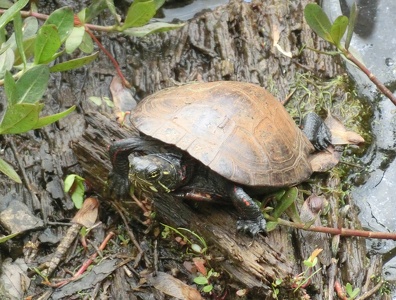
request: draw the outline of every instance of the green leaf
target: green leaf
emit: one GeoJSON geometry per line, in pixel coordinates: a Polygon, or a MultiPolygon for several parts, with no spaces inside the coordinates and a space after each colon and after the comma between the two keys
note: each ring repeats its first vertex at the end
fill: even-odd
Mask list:
{"type": "Polygon", "coordinates": [[[0,134],[14,134],[26,132],[30,130],[34,127],[38,120],[40,112],[44,104],[34,103],[36,104],[24,103],[18,103],[13,105],[8,106],[2,121],[0,125],[0,134]]]}
{"type": "Polygon", "coordinates": [[[83,9],[79,12],[77,13],[77,17],[80,23],[81,21],[81,24],[84,24],[86,20],[85,21],[86,17],[86,10],[85,8],[83,9]]]}
{"type": "Polygon", "coordinates": [[[111,98],[106,97],[102,97],[103,101],[105,102],[107,106],[113,108],[115,106],[113,101],[111,100],[109,99],[111,98]]]}
{"type": "Polygon", "coordinates": [[[50,68],[50,72],[60,72],[75,69],[88,64],[97,58],[99,52],[96,52],[88,56],[78,58],[61,63],[55,65],[50,68]]]}
{"type": "Polygon", "coordinates": [[[71,33],[67,39],[65,45],[66,51],[69,55],[71,53],[79,47],[82,42],[85,31],[85,28],[82,26],[78,26],[80,27],[74,27],[71,33]]]}
{"type": "Polygon", "coordinates": [[[106,0],[95,0],[91,2],[93,3],[85,9],[85,17],[81,19],[80,17],[80,20],[86,23],[90,22],[93,19],[98,16],[101,12],[107,8],[107,5],[106,0]]]}
{"type": "Polygon", "coordinates": [[[4,13],[0,18],[0,29],[4,28],[7,24],[8,23],[13,19],[16,14],[19,14],[20,10],[26,6],[29,1],[30,0],[19,0],[17,2],[4,12],[4,13]]]}
{"type": "Polygon", "coordinates": [[[331,35],[333,42],[337,47],[337,48],[341,48],[340,42],[342,38],[345,33],[346,29],[348,25],[348,18],[345,16],[338,16],[331,27],[331,35]]]}
{"type": "Polygon", "coordinates": [[[13,5],[13,2],[12,2],[8,0],[0,0],[0,8],[8,9],[9,8],[13,5]]]}
{"type": "Polygon", "coordinates": [[[306,5],[304,11],[304,15],[306,20],[308,24],[314,32],[322,38],[329,42],[333,43],[331,35],[331,24],[329,19],[320,6],[314,3],[310,3],[306,5]]]}
{"type": "Polygon", "coordinates": [[[16,88],[17,96],[16,98],[18,103],[34,103],[40,100],[46,90],[48,84],[49,78],[49,67],[46,65],[39,65],[33,67],[25,72],[21,77],[16,83],[16,88]]]}
{"type": "Polygon", "coordinates": [[[34,53],[35,57],[34,62],[36,64],[44,64],[48,63],[54,59],[55,54],[60,47],[61,43],[58,31],[55,25],[45,25],[40,28],[36,40],[34,53]]]}
{"type": "Polygon", "coordinates": [[[106,2],[107,7],[115,20],[116,21],[119,26],[120,24],[120,18],[116,11],[115,4],[114,6],[114,1],[112,0],[105,0],[105,4],[106,2]]]}
{"type": "MultiPolygon", "coordinates": [[[[33,57],[34,51],[35,46],[36,36],[33,36],[28,38],[23,41],[23,53],[26,58],[27,59],[31,59],[29,58],[33,57]]],[[[15,60],[14,65],[18,65],[22,63],[23,63],[20,53],[19,49],[16,49],[15,54],[15,60]]]]}
{"type": "Polygon", "coordinates": [[[123,31],[123,33],[131,36],[142,37],[147,35],[150,34],[161,32],[165,32],[170,30],[177,29],[185,25],[183,24],[185,23],[177,24],[173,24],[162,22],[155,22],[157,23],[153,23],[142,26],[141,27],[129,28],[123,31]]]}
{"type": "Polygon", "coordinates": [[[204,285],[208,284],[208,279],[206,277],[202,276],[199,276],[194,278],[194,282],[199,285],[204,285]]]}
{"type": "MultiPolygon", "coordinates": [[[[23,29],[23,40],[30,38],[36,35],[36,33],[38,29],[38,20],[32,17],[28,17],[24,22],[23,29]]],[[[17,47],[15,33],[12,33],[12,34],[2,46],[2,48],[7,48],[7,46],[11,47],[12,50],[17,50],[17,47]]]]}
{"type": "Polygon", "coordinates": [[[26,68],[26,58],[23,45],[23,37],[22,22],[22,18],[20,14],[16,14],[14,17],[14,25],[15,37],[17,48],[19,51],[24,67],[25,70],[26,68]]]}
{"type": "Polygon", "coordinates": [[[288,189],[285,194],[277,204],[278,204],[275,208],[272,214],[273,217],[275,218],[279,218],[282,213],[288,208],[290,207],[290,205],[294,203],[297,198],[298,193],[298,189],[295,187],[288,189]]]}
{"type": "Polygon", "coordinates": [[[162,7],[165,2],[165,0],[154,0],[154,2],[156,6],[156,10],[157,10],[161,7],[162,7]]]}
{"type": "Polygon", "coordinates": [[[23,39],[27,39],[32,37],[35,36],[39,28],[38,21],[35,17],[29,17],[24,20],[23,29],[23,39]]]}
{"type": "Polygon", "coordinates": [[[88,33],[86,32],[85,31],[83,37],[82,42],[79,47],[79,49],[85,53],[89,54],[93,52],[94,48],[94,45],[92,39],[88,33]]]}
{"type": "Polygon", "coordinates": [[[145,1],[139,0],[135,0],[129,8],[127,14],[125,21],[121,29],[122,30],[133,27],[143,26],[155,15],[156,11],[156,4],[153,0],[145,1]]]}
{"type": "Polygon", "coordinates": [[[64,190],[66,193],[69,192],[75,181],[76,177],[78,177],[79,176],[75,174],[71,174],[67,176],[64,181],[64,190]]]}
{"type": "Polygon", "coordinates": [[[79,209],[81,208],[83,204],[85,191],[84,186],[85,185],[81,182],[77,182],[77,186],[71,196],[73,202],[76,208],[79,209]]]}
{"type": "Polygon", "coordinates": [[[15,59],[14,53],[11,48],[8,48],[5,52],[0,55],[0,78],[3,78],[5,74],[5,72],[11,70],[13,66],[15,59]]]}
{"type": "Polygon", "coordinates": [[[202,290],[203,292],[208,293],[212,291],[213,289],[213,285],[211,284],[204,286],[202,290]]]}
{"type": "Polygon", "coordinates": [[[85,181],[85,179],[77,175],[73,174],[67,176],[64,182],[64,191],[67,192],[72,192],[71,196],[74,204],[75,204],[76,208],[80,209],[82,206],[84,198],[85,190],[83,182],[85,181]]]}
{"type": "Polygon", "coordinates": [[[102,104],[102,100],[101,97],[93,96],[89,97],[88,99],[94,103],[95,105],[100,106],[102,104]]]}
{"type": "Polygon", "coordinates": [[[4,86],[5,92],[9,106],[17,103],[16,88],[16,84],[13,78],[11,73],[8,71],[6,71],[4,79],[4,86]]]}
{"type": "Polygon", "coordinates": [[[48,116],[39,118],[36,123],[31,129],[37,129],[45,126],[55,122],[66,116],[75,110],[75,108],[77,107],[73,106],[68,109],[62,112],[48,116]]]}
{"type": "Polygon", "coordinates": [[[12,238],[20,234],[22,232],[16,232],[18,233],[14,233],[6,236],[2,236],[0,239],[0,243],[3,243],[12,238]]]}
{"type": "Polygon", "coordinates": [[[278,223],[279,222],[272,221],[270,221],[266,223],[266,232],[269,232],[273,230],[277,227],[278,223]]]}
{"type": "Polygon", "coordinates": [[[59,38],[62,44],[64,42],[71,32],[73,28],[74,24],[74,15],[72,9],[69,7],[62,7],[62,8],[55,10],[48,18],[44,24],[45,25],[55,25],[58,31],[59,38]]]}
{"type": "Polygon", "coordinates": [[[13,168],[12,166],[7,163],[7,162],[0,158],[0,172],[4,173],[7,176],[14,181],[18,183],[22,183],[22,182],[19,176],[13,168]]]}
{"type": "Polygon", "coordinates": [[[350,15],[349,18],[348,29],[345,42],[345,47],[348,51],[352,37],[356,22],[358,13],[357,5],[355,1],[354,1],[351,7],[350,15]]]}

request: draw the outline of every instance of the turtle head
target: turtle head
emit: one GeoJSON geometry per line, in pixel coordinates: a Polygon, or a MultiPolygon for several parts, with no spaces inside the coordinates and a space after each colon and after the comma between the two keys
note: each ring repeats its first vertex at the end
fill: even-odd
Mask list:
{"type": "Polygon", "coordinates": [[[174,190],[182,184],[185,178],[185,177],[181,163],[180,158],[170,155],[166,154],[151,154],[143,156],[130,156],[129,160],[130,164],[129,178],[131,185],[140,190],[147,192],[164,192],[168,193],[174,190]]]}

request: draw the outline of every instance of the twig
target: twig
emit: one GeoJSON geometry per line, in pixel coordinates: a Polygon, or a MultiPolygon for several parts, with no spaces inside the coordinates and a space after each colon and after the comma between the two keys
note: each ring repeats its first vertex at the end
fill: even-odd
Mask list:
{"type": "Polygon", "coordinates": [[[374,232],[354,229],[340,228],[334,228],[318,226],[313,226],[307,227],[306,224],[287,221],[283,219],[277,219],[268,217],[269,220],[277,222],[282,225],[304,230],[318,232],[326,233],[334,235],[346,236],[361,237],[369,238],[384,239],[396,240],[396,233],[382,232],[374,232]]]}
{"type": "Polygon", "coordinates": [[[122,211],[118,206],[119,205],[114,204],[114,206],[118,213],[121,217],[123,221],[130,239],[138,250],[138,253],[135,259],[134,267],[135,269],[138,265],[144,253],[144,252],[137,241],[132,230],[131,229],[128,224],[128,221],[122,211]]]}
{"type": "Polygon", "coordinates": [[[381,279],[379,283],[373,287],[373,288],[357,298],[355,299],[358,300],[372,299],[372,297],[381,287],[384,283],[385,282],[381,279]]]}
{"type": "MultiPolygon", "coordinates": [[[[13,139],[7,139],[7,142],[10,146],[16,160],[18,164],[19,169],[22,176],[22,179],[26,187],[30,193],[32,197],[37,203],[41,203],[42,204],[43,202],[39,200],[36,194],[36,191],[38,191],[38,188],[33,186],[28,177],[26,173],[21,159],[18,153],[17,147],[16,147],[14,142],[13,139]]],[[[44,223],[45,221],[47,219],[44,219],[44,223]]],[[[42,211],[44,211],[43,208],[42,211]]]]}
{"type": "Polygon", "coordinates": [[[396,104],[396,96],[381,82],[378,79],[375,75],[371,73],[369,69],[367,69],[365,65],[360,62],[356,57],[352,55],[349,51],[344,49],[343,53],[347,59],[351,61],[360,69],[364,72],[367,76],[377,87],[384,95],[392,101],[395,106],[396,104]]]}

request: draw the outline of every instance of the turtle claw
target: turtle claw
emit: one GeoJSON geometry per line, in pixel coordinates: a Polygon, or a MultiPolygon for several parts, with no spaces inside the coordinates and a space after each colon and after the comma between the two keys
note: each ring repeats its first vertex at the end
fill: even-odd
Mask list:
{"type": "Polygon", "coordinates": [[[307,114],[302,123],[303,131],[315,148],[320,151],[326,149],[331,143],[331,134],[330,130],[320,117],[315,113],[312,112],[307,114]]]}
{"type": "Polygon", "coordinates": [[[237,230],[251,234],[254,238],[258,233],[262,232],[266,235],[266,222],[263,216],[261,215],[255,219],[239,220],[237,222],[237,230]]]}
{"type": "Polygon", "coordinates": [[[322,123],[318,129],[317,136],[317,137],[314,143],[314,147],[319,150],[323,150],[327,148],[331,143],[331,133],[328,127],[323,123],[322,123]]]}

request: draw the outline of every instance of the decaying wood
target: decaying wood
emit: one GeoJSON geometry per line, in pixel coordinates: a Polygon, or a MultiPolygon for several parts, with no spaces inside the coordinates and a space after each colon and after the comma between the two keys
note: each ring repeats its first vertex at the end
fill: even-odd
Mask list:
{"type": "MultiPolygon", "coordinates": [[[[286,258],[279,244],[271,244],[275,241],[260,235],[254,239],[244,234],[236,232],[236,223],[237,217],[232,208],[222,209],[216,206],[205,207],[202,211],[196,211],[183,202],[168,195],[163,195],[154,200],[155,210],[159,220],[171,226],[188,228],[202,235],[210,245],[215,245],[227,258],[224,267],[234,279],[249,288],[262,289],[261,294],[268,294],[271,282],[276,278],[284,278],[292,275],[293,263],[286,258]]],[[[123,129],[103,115],[93,113],[87,116],[88,126],[81,139],[74,142],[72,146],[76,154],[81,160],[82,167],[85,171],[84,176],[95,186],[106,187],[103,178],[98,180],[96,174],[107,174],[110,160],[103,158],[107,150],[107,145],[112,142],[109,133],[116,129],[118,136],[123,135],[127,136],[131,133],[123,129]],[[108,130],[99,132],[98,128],[105,128],[108,130]],[[89,156],[89,161],[83,158],[89,156]]]]}

